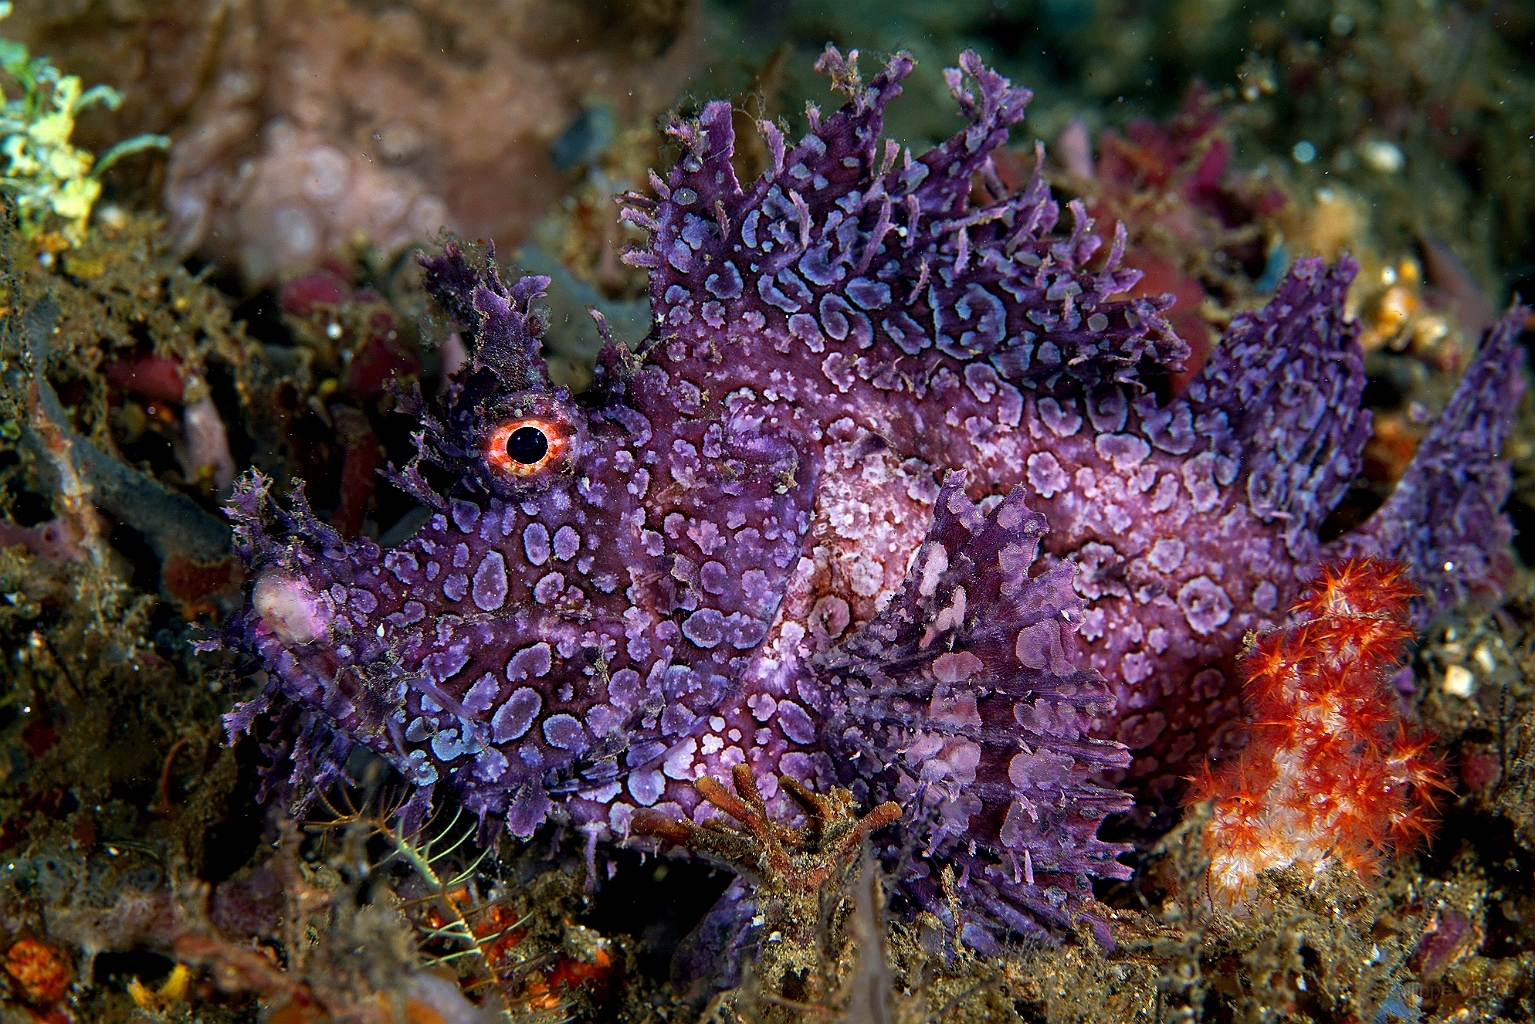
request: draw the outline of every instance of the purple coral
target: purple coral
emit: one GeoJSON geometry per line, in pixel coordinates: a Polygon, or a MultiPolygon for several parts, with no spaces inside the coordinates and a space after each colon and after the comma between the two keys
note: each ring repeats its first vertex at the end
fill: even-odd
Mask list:
{"type": "Polygon", "coordinates": [[[1299,263],[1264,310],[1237,319],[1216,355],[1182,395],[1162,405],[1138,381],[1184,355],[1155,301],[1111,299],[1135,281],[1112,250],[1099,271],[1086,268],[1099,243],[1079,209],[1069,238],[1053,235],[1059,210],[1041,181],[1005,197],[988,162],[1028,98],[966,53],[950,81],[969,126],[918,159],[878,140],[882,111],[912,63],[899,55],[867,87],[834,49],[820,65],[851,98],[792,150],[765,124],[773,168],[744,190],[733,177],[729,107],[710,103],[697,123],[673,127],[685,150],[654,202],[631,196],[628,217],[652,229],[651,247],[629,258],[650,269],[656,324],[638,354],[607,346],[583,401],[551,385],[539,356],[541,278],[504,284],[493,266],[451,246],[427,262],[427,287],[473,345],[473,360],[453,376],[444,413],[421,415],[420,457],[393,477],[434,513],[416,536],[388,550],[329,531],[303,505],[272,513],[259,479],[237,493],[238,539],[261,593],[231,625],[230,639],[268,670],[266,691],[230,716],[236,730],[267,706],[287,710],[298,797],[336,776],[353,742],[387,757],[429,802],[439,786],[521,837],[553,818],[597,841],[627,838],[636,808],[701,821],[715,813],[692,784],[748,764],[774,813],[793,811],[776,780],[785,774],[822,791],[841,782],[910,807],[885,848],[918,852],[900,861],[908,894],[939,912],[943,865],[951,865],[973,943],[1001,929],[1055,935],[1079,918],[1089,875],[1123,875],[1096,826],[1128,800],[1091,780],[1124,778],[1150,816],[1237,724],[1241,705],[1229,671],[1245,630],[1274,624],[1318,559],[1358,543],[1405,560],[1432,588],[1487,584],[1487,564],[1460,553],[1476,536],[1505,537],[1496,509],[1508,477],[1495,456],[1519,389],[1514,319],[1494,333],[1387,513],[1328,547],[1316,533],[1355,472],[1368,430],[1358,349],[1341,307],[1352,264],[1299,263]],[[982,209],[968,206],[976,176],[992,191],[982,209]]]}

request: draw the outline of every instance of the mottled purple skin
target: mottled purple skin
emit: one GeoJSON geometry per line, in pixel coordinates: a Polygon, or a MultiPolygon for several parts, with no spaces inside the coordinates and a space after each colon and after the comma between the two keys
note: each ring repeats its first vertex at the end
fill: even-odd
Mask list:
{"type": "MultiPolygon", "coordinates": [[[[426,263],[428,289],[474,345],[473,362],[454,376],[442,420],[421,413],[420,457],[454,482],[439,496],[416,463],[393,477],[436,512],[414,538],[388,551],[335,536],[298,501],[290,513],[271,509],[259,479],[240,490],[233,514],[261,596],[230,624],[230,638],[268,671],[264,693],[229,716],[235,730],[269,707],[293,716],[290,781],[299,800],[335,776],[354,741],[383,755],[417,785],[420,807],[441,787],[520,837],[555,819],[599,840],[625,840],[637,806],[700,818],[714,813],[691,784],[746,760],[780,814],[793,810],[775,784],[779,772],[911,808],[885,846],[917,902],[947,915],[938,873],[951,867],[975,944],[997,928],[1055,936],[1078,919],[1089,875],[1124,876],[1097,826],[1130,799],[1093,781],[1127,776],[1151,813],[1234,726],[1240,711],[1230,667],[1246,629],[1272,624],[1324,549],[1315,533],[1357,470],[1369,429],[1359,352],[1340,310],[1351,267],[1301,263],[1262,312],[1241,318],[1186,394],[1162,408],[1137,382],[1184,357],[1155,300],[1111,301],[1136,281],[1112,251],[1100,269],[1086,269],[1100,243],[1079,211],[1070,237],[1053,236],[1059,211],[1042,182],[1005,197],[988,161],[1029,98],[964,54],[976,93],[950,74],[969,127],[919,160],[878,141],[881,113],[911,64],[900,55],[866,87],[832,49],[821,63],[851,100],[787,153],[775,127],[763,125],[774,167],[744,191],[734,179],[729,105],[708,104],[697,123],[674,126],[685,152],[653,201],[631,196],[626,216],[652,231],[650,248],[629,257],[652,270],[653,331],[639,355],[608,347],[580,405],[550,383],[538,355],[537,277],[510,285],[453,247],[426,263]],[[504,472],[485,452],[495,429],[533,417],[562,439],[557,459],[529,477],[504,472]],[[968,203],[977,176],[997,198],[977,210],[968,203]]],[[[1441,601],[1490,579],[1483,545],[1508,538],[1498,510],[1508,473],[1495,457],[1519,388],[1512,319],[1495,332],[1389,510],[1331,549],[1404,557],[1441,601]]]]}

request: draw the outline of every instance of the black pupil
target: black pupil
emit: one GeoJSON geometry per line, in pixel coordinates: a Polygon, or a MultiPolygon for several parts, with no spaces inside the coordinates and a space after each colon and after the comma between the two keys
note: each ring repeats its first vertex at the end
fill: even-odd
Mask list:
{"type": "Polygon", "coordinates": [[[541,429],[531,426],[524,426],[514,431],[508,439],[506,447],[509,457],[518,463],[529,465],[538,463],[547,453],[549,446],[548,438],[541,429]]]}

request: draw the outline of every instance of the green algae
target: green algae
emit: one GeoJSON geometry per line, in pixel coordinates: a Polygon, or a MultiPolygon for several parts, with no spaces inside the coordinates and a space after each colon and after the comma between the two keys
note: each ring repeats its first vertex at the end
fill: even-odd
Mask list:
{"type": "MultiPolygon", "coordinates": [[[[123,157],[146,150],[167,148],[170,139],[162,135],[141,135],[119,142],[99,158],[72,143],[76,117],[96,104],[115,110],[121,104],[121,95],[106,85],[84,88],[79,76],[62,74],[46,57],[34,57],[23,43],[0,38],[0,67],[19,94],[0,107],[0,152],[9,160],[0,187],[15,198],[17,218],[24,234],[33,239],[57,227],[66,243],[76,244],[85,237],[94,205],[102,192],[101,175],[123,157]]],[[[0,19],[10,16],[13,6],[8,2],[0,4],[0,19]]]]}

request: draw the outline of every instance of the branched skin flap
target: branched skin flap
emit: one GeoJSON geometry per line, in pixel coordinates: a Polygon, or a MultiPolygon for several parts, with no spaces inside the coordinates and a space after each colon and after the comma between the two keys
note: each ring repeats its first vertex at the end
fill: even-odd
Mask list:
{"type": "Polygon", "coordinates": [[[1117,299],[1137,278],[1119,265],[1122,231],[1105,258],[1080,208],[1067,235],[1043,182],[1006,196],[988,159],[1029,99],[967,52],[949,78],[967,127],[920,158],[879,140],[882,112],[912,64],[901,54],[868,83],[832,48],[820,64],[849,99],[794,147],[763,123],[773,167],[744,189],[734,177],[729,105],[708,104],[697,122],[672,126],[684,154],[651,199],[631,195],[624,215],[651,231],[650,247],[628,258],[650,269],[654,329],[639,354],[608,347],[581,403],[550,383],[538,354],[540,277],[505,283],[492,265],[450,246],[426,263],[428,289],[474,346],[439,415],[421,408],[420,458],[391,477],[434,512],[414,538],[389,550],[337,537],[298,501],[274,510],[259,478],[244,484],[231,508],[257,583],[227,639],[267,670],[266,690],[229,716],[234,731],[269,707],[295,719],[283,731],[297,799],[336,776],[354,742],[384,755],[416,786],[423,807],[440,787],[519,837],[555,818],[597,841],[627,839],[636,809],[700,821],[716,813],[693,783],[747,764],[775,816],[794,810],[776,783],[785,774],[822,793],[842,785],[870,805],[896,799],[907,814],[879,840],[891,862],[905,849],[905,891],[984,945],[1006,931],[1056,937],[1080,920],[1091,875],[1123,877],[1117,847],[1096,838],[1102,817],[1131,809],[1151,817],[1236,724],[1241,705],[1231,668],[1245,631],[1276,626],[1316,562],[1333,550],[1399,558],[1434,601],[1490,584],[1508,472],[1496,457],[1520,388],[1514,315],[1494,330],[1386,516],[1326,547],[1315,533],[1356,472],[1368,432],[1360,354],[1341,306],[1353,264],[1298,263],[1267,308],[1243,317],[1184,393],[1162,407],[1139,383],[1186,355],[1162,314],[1168,301],[1117,299]],[[438,494],[420,465],[442,467],[456,483],[438,494]]]}

